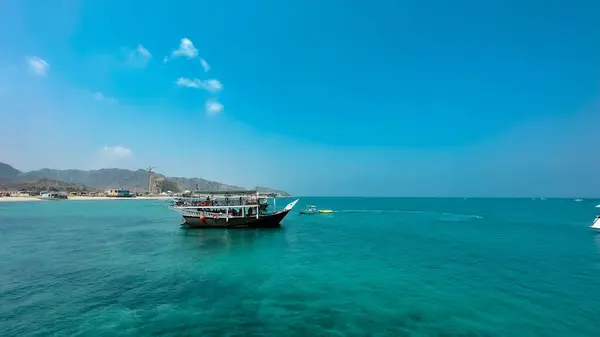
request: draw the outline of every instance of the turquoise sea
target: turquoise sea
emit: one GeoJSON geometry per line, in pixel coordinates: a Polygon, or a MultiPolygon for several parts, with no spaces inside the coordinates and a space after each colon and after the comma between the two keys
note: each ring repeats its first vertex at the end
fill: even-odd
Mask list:
{"type": "MultiPolygon", "coordinates": [[[[186,230],[179,227],[181,217],[166,208],[164,201],[137,200],[0,203],[0,331],[2,336],[519,336],[596,336],[600,335],[600,235],[588,228],[599,209],[594,207],[600,200],[545,199],[301,198],[297,208],[284,221],[284,230],[186,230]],[[298,215],[296,211],[308,204],[337,211],[330,215],[298,215]]],[[[278,206],[283,207],[286,201],[278,200],[278,206]]]]}

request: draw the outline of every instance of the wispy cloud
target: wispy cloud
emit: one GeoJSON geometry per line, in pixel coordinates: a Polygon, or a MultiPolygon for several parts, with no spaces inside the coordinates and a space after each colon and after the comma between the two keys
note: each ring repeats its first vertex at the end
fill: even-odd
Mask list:
{"type": "Polygon", "coordinates": [[[120,145],[116,145],[118,146],[104,146],[100,151],[100,156],[105,158],[108,159],[128,159],[132,157],[133,157],[133,151],[129,148],[124,147],[120,145]]]}
{"type": "Polygon", "coordinates": [[[187,38],[186,38],[181,39],[181,40],[179,48],[173,51],[172,53],[172,57],[177,57],[182,56],[187,57],[189,60],[198,56],[198,52],[196,48],[194,46],[191,40],[187,38]]]}
{"type": "Polygon", "coordinates": [[[100,149],[97,153],[93,166],[97,168],[123,167],[127,167],[134,162],[134,155],[133,151],[129,148],[120,145],[114,146],[105,146],[100,149]]]}
{"type": "Polygon", "coordinates": [[[31,70],[36,74],[41,76],[45,76],[46,75],[48,71],[50,66],[49,65],[46,61],[36,56],[30,56],[32,57],[27,57],[27,62],[31,70]]]}
{"type": "MultiPolygon", "coordinates": [[[[215,96],[223,90],[223,85],[218,79],[208,79],[204,80],[193,78],[179,77],[175,83],[180,86],[199,89],[203,89],[209,92],[213,97],[209,98],[205,103],[205,112],[207,116],[213,117],[221,113],[224,108],[223,104],[219,102],[215,96]]],[[[193,44],[192,41],[187,38],[183,38],[178,49],[172,52],[171,58],[180,57],[182,56],[191,59],[198,57],[198,51],[193,44]]],[[[199,60],[204,72],[208,72],[212,68],[204,58],[199,58],[199,60]]],[[[169,61],[169,57],[165,56],[163,60],[165,63],[169,61]]]]}
{"type": "Polygon", "coordinates": [[[207,72],[212,68],[210,66],[204,58],[202,58],[201,57],[200,62],[202,66],[204,71],[207,72]]]}
{"type": "Polygon", "coordinates": [[[92,95],[94,99],[95,99],[99,101],[106,101],[112,103],[116,103],[117,101],[117,99],[112,97],[108,97],[101,93],[102,92],[97,92],[92,95]]]}
{"type": "Polygon", "coordinates": [[[152,54],[144,47],[140,44],[133,50],[129,50],[127,53],[127,63],[131,66],[139,68],[145,68],[152,56],[152,54]]]}
{"type": "Polygon", "coordinates": [[[151,53],[145,48],[140,44],[136,49],[137,53],[144,57],[149,58],[151,57],[151,53]]]}
{"type": "Polygon", "coordinates": [[[191,79],[183,77],[177,78],[176,84],[180,86],[188,87],[193,88],[204,89],[214,94],[220,92],[223,88],[222,84],[219,80],[215,79],[199,80],[201,79],[191,79]]]}
{"type": "Polygon", "coordinates": [[[217,115],[223,111],[224,107],[217,99],[212,98],[208,100],[207,100],[205,104],[205,112],[207,116],[212,117],[216,116],[217,115]]]}

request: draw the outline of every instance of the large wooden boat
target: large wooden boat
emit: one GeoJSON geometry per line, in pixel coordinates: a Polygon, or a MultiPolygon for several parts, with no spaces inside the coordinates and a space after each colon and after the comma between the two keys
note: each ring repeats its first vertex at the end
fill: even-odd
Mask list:
{"type": "Polygon", "coordinates": [[[230,191],[228,192],[196,192],[202,197],[182,198],[178,199],[169,207],[181,214],[184,220],[183,226],[197,228],[276,228],[281,226],[281,222],[297,203],[298,199],[295,200],[286,205],[286,207],[279,211],[269,211],[269,199],[273,198],[273,208],[276,208],[276,204],[275,197],[271,195],[261,195],[256,191],[230,191]]]}

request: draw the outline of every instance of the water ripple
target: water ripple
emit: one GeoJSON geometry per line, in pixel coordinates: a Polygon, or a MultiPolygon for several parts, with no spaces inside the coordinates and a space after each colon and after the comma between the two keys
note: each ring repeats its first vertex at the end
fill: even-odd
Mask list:
{"type": "Polygon", "coordinates": [[[594,336],[600,328],[596,315],[600,294],[596,289],[600,278],[600,240],[586,229],[590,213],[578,203],[549,200],[543,202],[483,200],[372,199],[303,199],[306,204],[316,204],[340,211],[331,215],[302,216],[290,213],[283,231],[217,230],[204,231],[180,229],[178,216],[148,201],[68,203],[36,203],[2,206],[0,217],[0,329],[4,336],[109,336],[181,335],[268,336],[560,336],[594,336]]]}

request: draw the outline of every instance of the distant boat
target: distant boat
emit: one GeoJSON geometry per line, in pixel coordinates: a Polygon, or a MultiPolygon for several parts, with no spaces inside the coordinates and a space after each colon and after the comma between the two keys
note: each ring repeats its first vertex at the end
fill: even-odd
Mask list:
{"type": "Polygon", "coordinates": [[[299,211],[299,214],[317,214],[318,212],[317,207],[313,205],[309,205],[304,209],[299,211]]]}
{"type": "Polygon", "coordinates": [[[323,210],[319,210],[313,205],[309,205],[304,209],[299,211],[299,214],[329,214],[333,213],[333,211],[329,209],[323,210]]]}
{"type": "Polygon", "coordinates": [[[594,221],[594,223],[589,227],[596,230],[600,230],[600,214],[598,217],[597,215],[594,221]]]}
{"type": "Polygon", "coordinates": [[[66,193],[56,192],[50,192],[48,193],[42,193],[38,198],[42,200],[64,200],[68,199],[68,197],[66,193]]]}
{"type": "Polygon", "coordinates": [[[583,199],[574,199],[575,202],[579,202],[583,201],[583,199]]]}

